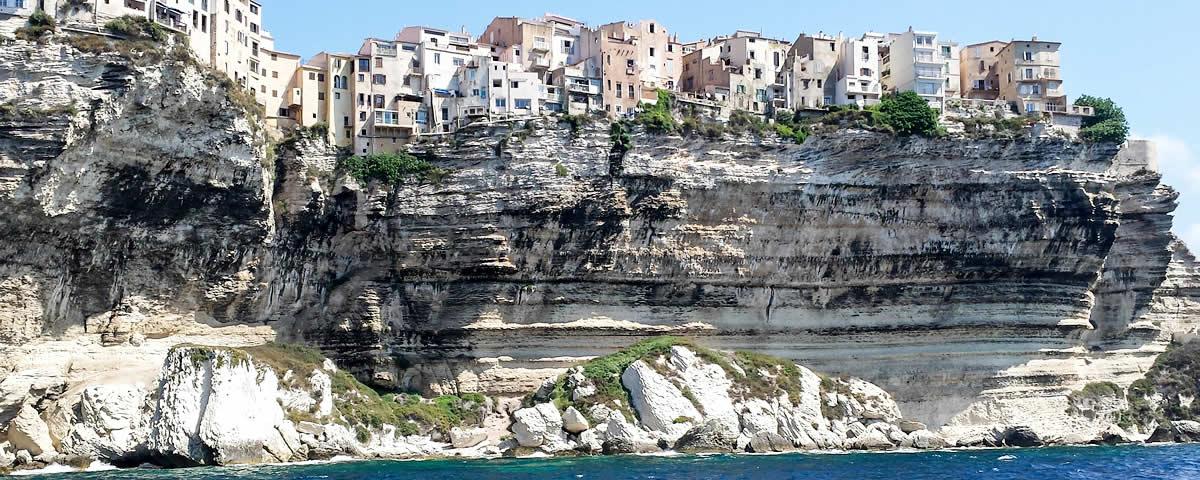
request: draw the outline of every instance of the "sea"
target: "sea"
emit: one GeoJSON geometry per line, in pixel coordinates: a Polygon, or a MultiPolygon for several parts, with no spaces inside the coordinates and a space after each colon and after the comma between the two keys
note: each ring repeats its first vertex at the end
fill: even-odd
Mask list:
{"type": "Polygon", "coordinates": [[[1150,479],[1200,479],[1200,445],[1145,446],[959,450],[904,453],[737,455],[697,455],[627,456],[525,459],[386,461],[340,461],[292,465],[165,470],[143,469],[35,474],[26,478],[83,480],[134,479],[237,479],[298,479],[460,480],[588,479],[605,480],[649,479],[804,479],[841,480],[898,479],[911,480],[934,479],[1025,479],[1040,480],[1073,479],[1131,480],[1150,479]]]}

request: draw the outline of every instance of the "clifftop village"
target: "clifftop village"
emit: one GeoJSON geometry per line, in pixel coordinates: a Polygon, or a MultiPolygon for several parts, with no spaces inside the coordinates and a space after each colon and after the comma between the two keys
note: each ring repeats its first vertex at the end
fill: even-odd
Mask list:
{"type": "Polygon", "coordinates": [[[51,14],[64,29],[100,32],[107,21],[131,14],[184,34],[196,56],[254,93],[271,126],[284,132],[299,126],[327,125],[331,140],[357,154],[391,153],[418,136],[446,134],[474,122],[560,112],[572,115],[599,112],[615,117],[632,115],[641,105],[656,103],[660,89],[675,93],[676,102],[725,120],[736,110],[770,118],[780,111],[825,111],[831,106],[871,106],[890,92],[914,91],[945,115],[956,109],[1034,115],[1052,127],[1076,130],[1093,108],[1068,103],[1060,67],[1060,43],[1034,38],[961,45],[932,31],[909,29],[900,33],[867,33],[858,37],[803,33],[790,42],[747,31],[696,41],[682,41],[666,26],[652,19],[590,26],[578,20],[550,13],[538,18],[497,17],[478,35],[423,26],[404,27],[392,38],[366,38],[354,53],[322,52],[309,59],[276,49],[274,37],[263,27],[263,5],[253,0],[0,0],[0,32],[10,33],[38,9],[51,14]]]}

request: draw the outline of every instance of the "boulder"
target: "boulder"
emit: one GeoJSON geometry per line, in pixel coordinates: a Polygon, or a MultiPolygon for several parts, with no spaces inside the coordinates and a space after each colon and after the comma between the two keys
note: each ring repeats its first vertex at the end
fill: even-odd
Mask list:
{"type": "Polygon", "coordinates": [[[578,449],[583,452],[588,453],[598,453],[603,450],[604,436],[604,432],[600,431],[597,429],[590,429],[580,433],[578,441],[578,449]]]}
{"type": "Polygon", "coordinates": [[[110,461],[136,454],[145,441],[148,433],[145,427],[143,410],[147,392],[139,385],[98,385],[84,389],[77,405],[78,416],[62,443],[62,449],[65,454],[110,461]]]}
{"type": "Polygon", "coordinates": [[[1045,445],[1045,443],[1036,432],[1027,426],[1013,426],[1006,429],[1003,434],[1002,443],[1004,446],[1015,447],[1033,447],[1045,445]]]}
{"type": "Polygon", "coordinates": [[[908,433],[907,438],[900,445],[905,448],[924,449],[940,449],[948,447],[948,442],[940,436],[928,430],[923,429],[908,433]]]}
{"type": "Polygon", "coordinates": [[[774,433],[778,433],[780,420],[776,417],[774,409],[771,404],[764,400],[760,399],[750,399],[744,403],[739,417],[741,428],[747,435],[752,436],[761,432],[774,433]]]}
{"type": "Polygon", "coordinates": [[[866,429],[863,433],[848,440],[847,448],[854,450],[889,450],[895,447],[884,434],[876,429],[866,429]]]}
{"type": "Polygon", "coordinates": [[[606,434],[603,449],[604,454],[623,454],[655,452],[659,450],[657,441],[646,432],[627,421],[618,411],[609,416],[606,426],[606,434]]]}
{"type": "Polygon", "coordinates": [[[0,469],[9,468],[13,466],[16,461],[15,453],[12,450],[11,444],[5,442],[0,444],[0,469]]]}
{"type": "Polygon", "coordinates": [[[570,433],[577,434],[585,431],[590,428],[590,424],[585,416],[572,406],[567,408],[563,415],[563,428],[570,433]]]}
{"type": "Polygon", "coordinates": [[[1134,443],[1131,435],[1118,425],[1112,424],[1104,430],[1099,433],[1096,438],[1089,443],[1093,444],[1114,445],[1134,443]]]}
{"type": "Polygon", "coordinates": [[[725,422],[718,419],[711,419],[702,424],[691,428],[678,439],[673,449],[681,452],[728,452],[734,449],[738,436],[725,422]]]}
{"type": "Polygon", "coordinates": [[[897,423],[897,425],[903,433],[908,434],[917,431],[923,430],[927,430],[927,426],[920,422],[909,420],[902,420],[897,423]]]}
{"type": "Polygon", "coordinates": [[[300,421],[295,428],[299,433],[311,435],[315,437],[321,437],[325,432],[325,426],[316,423],[305,421],[300,421]]]}
{"type": "Polygon", "coordinates": [[[1161,443],[1165,442],[1186,443],[1200,442],[1200,423],[1192,421],[1173,421],[1166,424],[1159,425],[1146,441],[1150,443],[1161,443]]]}
{"type": "Polygon", "coordinates": [[[476,427],[470,428],[455,427],[450,430],[450,442],[454,449],[458,449],[474,447],[482,443],[487,440],[488,435],[485,429],[476,427]]]}
{"type": "Polygon", "coordinates": [[[759,432],[751,437],[747,450],[752,453],[759,453],[782,452],[796,450],[793,444],[777,433],[767,432],[759,432]]]}
{"type": "Polygon", "coordinates": [[[512,430],[519,445],[523,447],[537,447],[565,442],[563,431],[563,418],[553,403],[542,403],[533,407],[517,410],[513,415],[513,421],[512,430]]]}
{"type": "Polygon", "coordinates": [[[695,402],[698,409],[703,411],[706,420],[713,419],[721,421],[732,431],[737,431],[739,427],[739,416],[729,392],[733,382],[720,365],[710,363],[696,356],[691,349],[681,346],[672,346],[669,363],[679,380],[695,402]]]}
{"type": "Polygon", "coordinates": [[[652,430],[666,433],[676,439],[689,429],[691,422],[701,421],[703,417],[692,402],[670,381],[644,362],[639,360],[632,363],[623,373],[621,377],[622,385],[629,391],[632,404],[642,425],[652,430]],[[681,424],[680,419],[688,420],[681,424]]]}
{"type": "Polygon", "coordinates": [[[18,413],[10,422],[8,426],[8,439],[14,449],[27,451],[34,457],[56,453],[47,425],[38,412],[32,406],[26,405],[20,409],[18,413]]]}

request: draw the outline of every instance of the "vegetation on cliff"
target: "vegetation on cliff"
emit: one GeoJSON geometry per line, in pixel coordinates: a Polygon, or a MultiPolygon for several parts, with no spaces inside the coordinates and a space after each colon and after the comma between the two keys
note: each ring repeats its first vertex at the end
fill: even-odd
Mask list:
{"type": "Polygon", "coordinates": [[[1179,420],[1200,420],[1200,401],[1192,401],[1200,396],[1200,342],[1193,341],[1182,345],[1174,345],[1158,357],[1152,367],[1143,378],[1136,381],[1128,388],[1126,396],[1129,403],[1129,409],[1121,415],[1121,426],[1137,425],[1143,427],[1179,420]]]}
{"type": "Polygon", "coordinates": [[[426,181],[435,181],[444,175],[444,171],[425,160],[403,152],[397,153],[387,153],[348,157],[342,160],[339,166],[348,174],[362,183],[377,181],[392,185],[411,180],[426,181]]]}
{"type": "Polygon", "coordinates": [[[39,41],[56,30],[57,25],[54,19],[42,10],[38,9],[33,12],[28,18],[26,26],[18,27],[14,33],[17,39],[29,41],[39,41]]]}
{"type": "Polygon", "coordinates": [[[1094,116],[1084,117],[1080,134],[1083,139],[1088,142],[1123,143],[1127,140],[1130,130],[1128,122],[1122,108],[1116,105],[1112,99],[1095,97],[1088,95],[1083,95],[1076,100],[1075,105],[1094,107],[1094,116]]]}

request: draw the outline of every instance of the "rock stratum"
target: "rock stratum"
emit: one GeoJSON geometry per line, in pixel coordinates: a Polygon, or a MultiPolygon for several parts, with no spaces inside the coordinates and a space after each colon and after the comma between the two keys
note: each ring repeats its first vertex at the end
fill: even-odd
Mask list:
{"type": "MultiPolygon", "coordinates": [[[[552,118],[493,124],[413,146],[412,153],[442,168],[446,175],[390,185],[356,180],[338,168],[341,151],[302,135],[274,145],[221,77],[175,56],[145,63],[120,53],[90,54],[54,39],[42,44],[15,41],[0,49],[0,421],[0,438],[32,458],[63,449],[92,397],[139,398],[138,388],[165,395],[160,379],[178,344],[250,347],[271,341],[316,346],[347,373],[381,390],[520,398],[580,363],[655,336],[686,336],[714,350],[768,353],[834,378],[858,377],[887,393],[905,419],[960,444],[986,444],[1011,435],[1072,444],[1109,434],[1126,399],[1098,409],[1075,393],[1101,381],[1123,389],[1143,377],[1170,343],[1190,340],[1200,319],[1200,280],[1193,255],[1170,233],[1177,194],[1162,183],[1147,144],[1084,144],[1058,138],[906,138],[850,128],[821,131],[801,145],[745,133],[712,139],[634,133],[634,149],[614,155],[606,120],[570,124],[552,118]]],[[[287,455],[277,442],[266,458],[256,451],[195,449],[195,437],[148,435],[94,448],[156,447],[162,463],[283,460],[287,455]]],[[[112,425],[146,416],[102,409],[89,415],[112,425]]],[[[638,419],[638,429],[679,431],[658,415],[638,419]]],[[[479,430],[444,432],[461,446],[481,438],[479,430]]],[[[262,429],[282,431],[273,415],[262,429]]],[[[1152,425],[1126,425],[1149,436],[1152,425]]]]}

